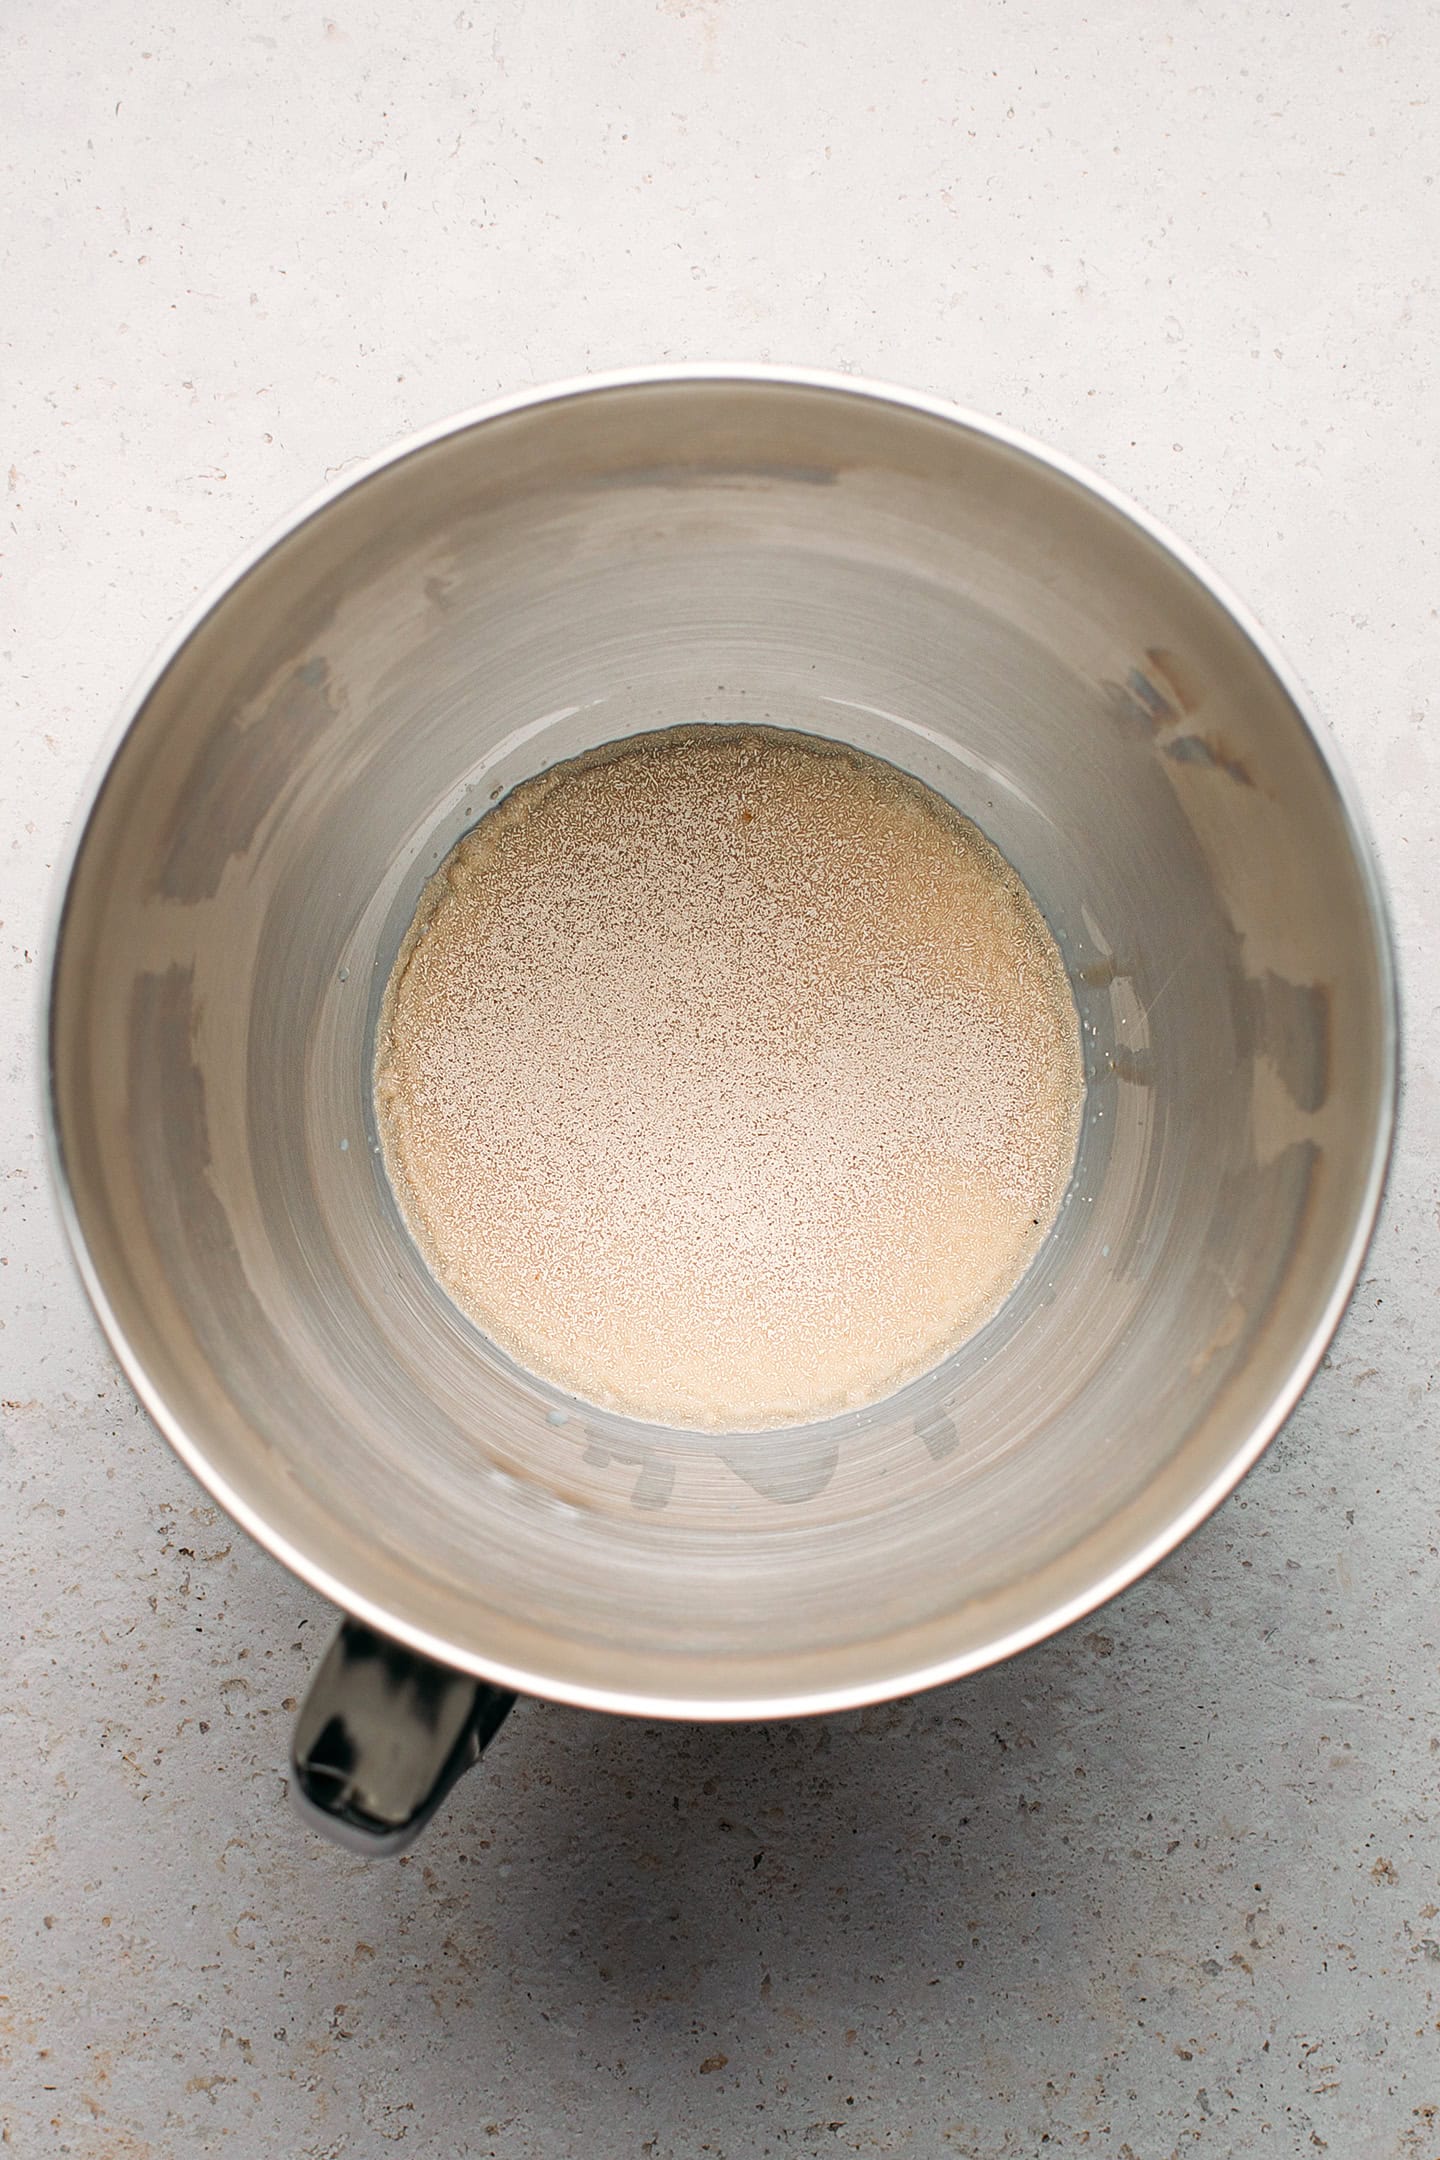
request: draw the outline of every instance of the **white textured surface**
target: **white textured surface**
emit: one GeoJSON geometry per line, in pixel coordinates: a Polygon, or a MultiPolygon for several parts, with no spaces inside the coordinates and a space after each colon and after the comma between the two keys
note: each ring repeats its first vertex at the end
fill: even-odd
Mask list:
{"type": "Polygon", "coordinates": [[[1440,1574],[1434,1415],[1440,1035],[1436,1011],[1440,421],[1435,395],[1440,17],[1432,5],[1186,5],[819,0],[535,0],[318,8],[15,2],[0,29],[6,97],[0,619],[4,1104],[0,1198],[0,1575],[10,1671],[0,1708],[0,2126],[17,2153],[110,2160],[492,2154],[507,2160],[840,2152],[934,2156],[1334,2154],[1337,2160],[1435,2160],[1440,2153],[1440,1574]],[[60,1247],[36,1132],[34,1010],[43,906],[70,808],[123,687],[190,597],[295,498],[400,432],[501,389],[631,359],[715,355],[830,363],[944,392],[1040,434],[1124,484],[1207,554],[1278,633],[1333,722],[1367,796],[1393,890],[1408,987],[1408,1105],[1385,1223],[1335,1353],[1259,1472],[1181,1553],[1096,1621],[977,1683],[824,1725],[659,1730],[526,1705],[411,1861],[369,1868],[305,1837],[280,1802],[288,1717],[329,1617],[209,1508],[139,1417],[96,1338],[60,1247]]]}

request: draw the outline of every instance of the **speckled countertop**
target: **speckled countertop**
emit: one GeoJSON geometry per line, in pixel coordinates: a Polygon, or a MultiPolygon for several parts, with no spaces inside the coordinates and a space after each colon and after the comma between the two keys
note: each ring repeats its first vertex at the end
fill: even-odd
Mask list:
{"type": "Polygon", "coordinates": [[[4,1117],[0,1127],[0,1557],[9,1675],[0,1707],[0,2117],[6,2150],[89,2160],[368,2160],[391,2151],[535,2160],[890,2153],[934,2160],[1332,2154],[1338,2160],[1440,2157],[1440,1611],[1435,1424],[1440,747],[1436,747],[1440,18],[1434,6],[1223,4],[760,0],[494,0],[149,6],[18,3],[0,26],[6,98],[0,599],[4,1117]],[[281,1802],[288,1721],[329,1616],[210,1507],[140,1417],[95,1334],[61,1248],[37,1137],[35,1016],[43,910],[68,814],[122,689],[192,595],[293,500],[399,433],[504,388],[639,358],[712,355],[822,362],[937,390],[1023,426],[1105,472],[1183,532],[1252,602],[1304,673],[1359,776],[1390,876],[1408,988],[1408,1101],[1387,1213],[1352,1314],[1301,1409],[1238,1496],[1178,1554],[1095,1622],[972,1684],[828,1723],[734,1730],[648,1727],[529,1704],[409,1861],[369,1867],[307,1837],[281,1802]]]}

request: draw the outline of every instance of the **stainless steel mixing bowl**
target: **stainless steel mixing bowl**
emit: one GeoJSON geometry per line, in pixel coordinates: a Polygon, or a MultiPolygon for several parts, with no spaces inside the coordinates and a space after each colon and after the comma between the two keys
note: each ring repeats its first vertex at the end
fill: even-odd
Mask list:
{"type": "Polygon", "coordinates": [[[299,1767],[312,1799],[398,1839],[518,1689],[616,1712],[739,1719],[845,1707],[953,1679],[1031,1644],[1107,1599],[1173,1546],[1235,1485],[1293,1406],[1345,1306],[1376,1212],[1391,1133],[1397,1020],[1383,898],[1352,794],[1294,679],[1254,624],[1174,540],[1067,461],[944,405],[836,377],[760,368],[691,368],[616,375],[504,401],[412,441],[298,514],[190,618],[135,697],[82,822],[57,937],[48,1046],[59,1179],[82,1272],[115,1351],[152,1418],[214,1496],[285,1564],[356,1617],[301,1728],[299,1767]],[[589,745],[679,721],[761,721],[845,739],[915,772],[981,824],[1026,879],[1061,943],[1083,1020],[1090,1090],[1072,1192],[1037,1261],[998,1317],[941,1367],[878,1408],[798,1430],[717,1438],[643,1426],[570,1400],[507,1362],[438,1291],[403,1230],[378,1158],[369,1073],[380,992],[425,877],[506,788],[589,745]]]}

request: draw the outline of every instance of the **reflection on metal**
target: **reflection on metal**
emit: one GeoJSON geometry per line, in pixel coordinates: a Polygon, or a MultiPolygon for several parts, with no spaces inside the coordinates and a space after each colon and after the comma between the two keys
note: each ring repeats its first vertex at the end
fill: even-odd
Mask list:
{"type": "Polygon", "coordinates": [[[413,1840],[459,1777],[474,1764],[514,1704],[514,1695],[419,1657],[357,1622],[343,1622],[312,1682],[296,1722],[292,1752],[292,1794],[303,1818],[332,1838],[370,1855],[397,1854],[413,1840]]]}
{"type": "Polygon", "coordinates": [[[1390,1141],[1397,1042],[1392,962],[1378,878],[1348,784],[1281,659],[1182,547],[1068,462],[943,405],[816,374],[724,368],[647,371],[507,401],[409,444],[302,512],[197,610],[139,691],[82,822],[55,950],[48,1050],[61,1196],[87,1285],[126,1373],[179,1454],[252,1535],[366,1626],[449,1670],[434,1703],[405,1664],[347,1659],[299,1751],[313,1796],[392,1837],[475,1741],[473,1681],[646,1716],[781,1716],[876,1700],[972,1671],[1079,1617],[1161,1556],[1234,1486],[1296,1401],[1350,1293],[1375,1215],[1390,1141]],[[943,1367],[872,1411],[749,1440],[646,1429],[558,1396],[503,1359],[445,1298],[406,1239],[377,1158],[369,1073],[379,995],[424,880],[489,802],[561,757],[677,718],[806,727],[899,762],[979,821],[1036,893],[1070,966],[1092,1082],[1076,1177],[1058,1223],[1003,1312],[943,1367]],[[387,1730],[416,1749],[410,1787],[377,1780],[387,1730]]]}

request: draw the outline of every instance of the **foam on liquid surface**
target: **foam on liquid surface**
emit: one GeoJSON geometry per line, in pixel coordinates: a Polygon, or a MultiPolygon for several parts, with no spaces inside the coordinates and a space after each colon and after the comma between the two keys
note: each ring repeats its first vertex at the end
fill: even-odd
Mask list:
{"type": "Polygon", "coordinates": [[[1078,1025],[1062,961],[1040,913],[1007,863],[973,825],[922,784],[861,752],[792,732],[707,726],[627,738],[521,785],[462,840],[427,887],[387,989],[377,1049],[376,1095],[385,1162],[402,1210],[430,1267],[457,1304],[522,1365],[591,1401],[665,1425],[742,1431],[808,1421],[877,1400],[934,1365],[997,1309],[1028,1264],[1059,1206],[1074,1161],[1084,1084],[1078,1025]]]}

